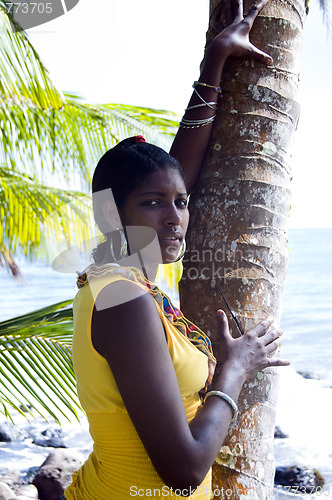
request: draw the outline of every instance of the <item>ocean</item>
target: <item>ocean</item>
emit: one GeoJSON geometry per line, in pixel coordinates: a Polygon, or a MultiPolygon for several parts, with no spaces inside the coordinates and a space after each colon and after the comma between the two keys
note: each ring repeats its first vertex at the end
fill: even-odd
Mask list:
{"type": "MultiPolygon", "coordinates": [[[[275,499],[288,497],[301,498],[332,498],[332,436],[331,427],[332,405],[332,325],[331,321],[332,305],[332,229],[289,229],[289,265],[285,284],[283,312],[281,325],[284,332],[281,352],[281,356],[291,360],[291,367],[278,368],[280,375],[280,384],[276,423],[289,437],[275,440],[275,453],[276,465],[301,465],[316,469],[325,477],[325,484],[321,492],[314,495],[286,493],[280,490],[275,492],[275,499]]],[[[74,274],[61,274],[42,263],[31,264],[20,260],[26,283],[15,282],[9,274],[0,269],[1,290],[0,295],[0,321],[73,297],[76,293],[75,278],[74,274]]],[[[0,454],[0,467],[6,466],[18,469],[41,464],[48,452],[44,449],[27,448],[18,444],[12,446],[1,443],[0,454]]],[[[70,429],[70,443],[83,452],[89,449],[90,444],[85,422],[81,424],[66,425],[64,429],[70,429]]],[[[42,422],[35,424],[42,426],[42,422]]]]}
{"type": "MultiPolygon", "coordinates": [[[[321,492],[314,495],[303,495],[303,498],[332,498],[332,434],[331,427],[332,405],[332,325],[331,321],[332,309],[332,228],[327,229],[290,229],[289,234],[289,263],[284,290],[283,310],[281,326],[284,332],[281,353],[282,357],[291,360],[291,367],[279,369],[280,383],[276,424],[290,437],[275,440],[275,457],[277,465],[297,465],[307,466],[319,470],[325,478],[326,482],[321,492]]],[[[277,498],[284,498],[281,493],[277,498]]],[[[297,493],[295,498],[302,497],[297,493]]]]}

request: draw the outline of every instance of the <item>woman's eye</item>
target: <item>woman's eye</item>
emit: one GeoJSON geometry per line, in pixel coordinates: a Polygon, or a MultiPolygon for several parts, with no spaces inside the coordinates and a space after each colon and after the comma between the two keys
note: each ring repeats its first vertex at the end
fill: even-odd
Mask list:
{"type": "Polygon", "coordinates": [[[157,206],[158,204],[158,200],[147,200],[142,204],[145,206],[157,206]]]}
{"type": "Polygon", "coordinates": [[[187,208],[187,206],[188,200],[186,199],[179,199],[177,203],[180,208],[187,208]]]}

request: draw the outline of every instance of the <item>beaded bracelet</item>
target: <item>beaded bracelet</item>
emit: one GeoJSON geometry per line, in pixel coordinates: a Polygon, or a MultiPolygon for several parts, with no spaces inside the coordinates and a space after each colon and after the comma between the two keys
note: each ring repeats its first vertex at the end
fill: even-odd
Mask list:
{"type": "Polygon", "coordinates": [[[221,90],[220,86],[216,86],[204,83],[205,82],[195,81],[194,80],[193,87],[194,88],[199,85],[200,86],[201,86],[213,89],[216,92],[220,94],[222,94],[222,90],[221,90]]]}
{"type": "Polygon", "coordinates": [[[226,394],[220,391],[215,390],[211,390],[205,395],[204,402],[205,404],[206,399],[210,396],[216,396],[220,397],[226,401],[231,407],[233,411],[233,416],[231,420],[232,423],[236,421],[238,416],[238,408],[236,404],[232,398],[226,394]]]}

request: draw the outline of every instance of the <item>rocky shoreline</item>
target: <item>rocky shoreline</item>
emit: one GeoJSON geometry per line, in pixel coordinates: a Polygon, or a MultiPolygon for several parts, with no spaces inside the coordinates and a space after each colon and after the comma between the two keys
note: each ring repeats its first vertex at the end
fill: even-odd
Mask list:
{"type": "MultiPolygon", "coordinates": [[[[0,468],[0,500],[58,500],[63,493],[66,486],[70,483],[72,474],[81,464],[86,456],[71,447],[67,447],[65,433],[60,427],[50,426],[43,430],[37,430],[36,426],[27,427],[23,433],[17,430],[15,426],[8,422],[3,422],[0,426],[0,443],[12,443],[16,441],[29,440],[29,443],[36,447],[47,448],[48,454],[43,463],[37,467],[31,467],[24,471],[8,469],[4,467],[0,468]]],[[[308,498],[317,491],[321,491],[325,482],[323,476],[314,467],[306,467],[293,464],[286,467],[276,467],[275,483],[278,487],[278,493],[282,492],[284,487],[285,493],[295,492],[308,495],[308,498]]],[[[277,426],[275,432],[275,439],[287,439],[287,435],[277,426]]]]}
{"type": "Polygon", "coordinates": [[[65,487],[70,483],[73,472],[79,468],[90,451],[87,427],[85,426],[77,431],[77,425],[72,433],[72,427],[60,426],[37,419],[31,422],[25,421],[21,426],[15,425],[7,421],[0,423],[0,443],[3,457],[8,456],[9,467],[4,467],[5,463],[1,459],[0,474],[0,500],[58,500],[63,494],[65,487]],[[20,455],[26,450],[27,457],[31,457],[30,462],[40,465],[23,468],[22,464],[18,469],[12,469],[14,454],[20,455]],[[80,451],[76,448],[80,445],[80,451]]]}

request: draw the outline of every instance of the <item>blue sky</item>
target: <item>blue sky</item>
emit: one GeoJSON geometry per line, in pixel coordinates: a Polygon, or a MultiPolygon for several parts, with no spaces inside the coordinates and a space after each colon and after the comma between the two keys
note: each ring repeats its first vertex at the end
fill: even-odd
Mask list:
{"type": "MultiPolygon", "coordinates": [[[[78,6],[64,16],[44,25],[28,31],[34,45],[40,54],[58,88],[79,93],[91,102],[116,102],[162,108],[182,113],[190,96],[192,82],[198,77],[208,19],[208,0],[170,0],[166,2],[126,0],[96,0],[92,3],[87,0],[80,0],[78,6]]],[[[302,58],[300,99],[302,110],[293,150],[293,166],[294,170],[293,197],[290,225],[294,227],[332,227],[331,206],[332,163],[330,156],[332,105],[332,70],[331,66],[332,40],[327,41],[327,35],[318,6],[318,0],[310,0],[310,12],[305,26],[302,58]]]]}

